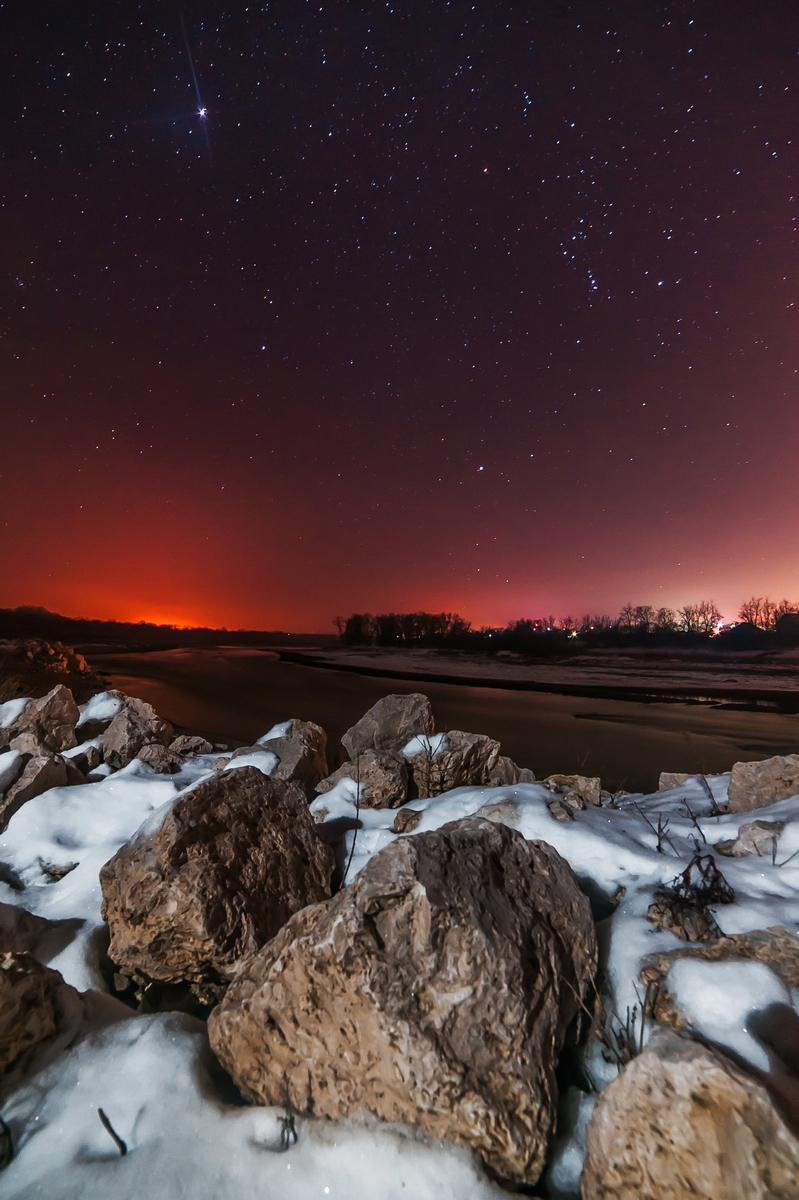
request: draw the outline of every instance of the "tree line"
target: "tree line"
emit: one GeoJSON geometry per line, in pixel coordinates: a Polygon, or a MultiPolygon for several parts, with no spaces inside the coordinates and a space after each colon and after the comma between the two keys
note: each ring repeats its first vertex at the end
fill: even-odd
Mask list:
{"type": "MultiPolygon", "coordinates": [[[[706,639],[722,631],[722,614],[713,600],[701,600],[676,610],[666,607],[626,604],[617,615],[587,614],[580,618],[550,616],[515,620],[504,627],[482,627],[475,629],[469,621],[455,613],[356,613],[346,618],[338,616],[332,621],[344,645],[408,646],[441,646],[455,648],[526,649],[533,645],[556,644],[575,638],[599,644],[613,644],[624,638],[663,640],[706,639]]],[[[775,602],[766,597],[752,597],[740,606],[738,620],[752,632],[773,630],[782,617],[790,613],[799,616],[799,604],[784,600],[775,602]]]]}

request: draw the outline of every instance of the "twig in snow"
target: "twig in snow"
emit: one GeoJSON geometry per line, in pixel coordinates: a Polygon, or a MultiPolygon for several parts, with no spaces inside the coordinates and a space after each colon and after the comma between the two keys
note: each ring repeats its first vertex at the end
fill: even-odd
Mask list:
{"type": "Polygon", "coordinates": [[[126,1143],[117,1133],[113,1127],[108,1117],[102,1108],[98,1108],[98,1114],[102,1124],[116,1145],[121,1156],[126,1156],[128,1151],[126,1143]]]}
{"type": "Polygon", "coordinates": [[[298,1141],[294,1110],[289,1095],[287,1079],[284,1075],[284,1093],[285,1097],[284,1104],[285,1114],[278,1118],[280,1129],[279,1148],[281,1152],[285,1152],[298,1141]]]}
{"type": "MultiPolygon", "coordinates": [[[[686,811],[696,829],[699,834],[702,841],[707,845],[707,841],[694,813],[686,801],[685,806],[686,811]]],[[[697,851],[698,853],[698,846],[697,851]]]]}
{"type": "Polygon", "coordinates": [[[780,868],[786,865],[799,855],[799,849],[796,851],[781,863],[776,863],[776,839],[774,839],[773,852],[773,857],[772,859],[773,863],[776,867],[780,868]]]}
{"type": "Polygon", "coordinates": [[[637,803],[634,803],[634,807],[645,821],[657,838],[657,853],[663,853],[663,844],[664,840],[668,843],[675,855],[679,857],[677,850],[668,835],[668,827],[669,823],[667,817],[664,821],[663,814],[658,814],[658,825],[655,827],[637,803]]]}

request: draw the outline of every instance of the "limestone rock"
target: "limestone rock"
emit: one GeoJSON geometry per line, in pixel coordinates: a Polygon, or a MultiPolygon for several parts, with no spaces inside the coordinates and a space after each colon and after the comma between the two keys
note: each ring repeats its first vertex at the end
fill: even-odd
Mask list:
{"type": "Polygon", "coordinates": [[[557,1058],[566,1030],[590,986],[596,966],[596,939],[588,903],[567,863],[547,843],[530,841],[502,824],[471,818],[394,842],[375,855],[350,884],[330,901],[298,912],[269,944],[245,962],[208,1022],[212,1048],[248,1099],[333,1118],[379,1119],[414,1126],[428,1135],[471,1145],[500,1179],[533,1185],[541,1173],[555,1118],[557,1058]]]}
{"type": "MultiPolygon", "coordinates": [[[[59,754],[54,755],[40,754],[29,756],[23,770],[16,782],[8,789],[0,803],[0,830],[4,830],[13,815],[29,800],[54,787],[66,787],[70,782],[66,759],[59,754]]],[[[80,782],[86,782],[81,775],[80,782]]],[[[73,773],[78,769],[72,767],[73,773]]]]}
{"type": "Polygon", "coordinates": [[[414,832],[418,826],[423,815],[423,811],[406,808],[401,808],[397,813],[394,820],[392,828],[393,832],[397,834],[408,834],[414,832]]]}
{"type": "Polygon", "coordinates": [[[324,794],[331,790],[344,778],[356,779],[363,785],[360,803],[364,808],[397,808],[406,801],[408,789],[408,769],[404,759],[394,754],[367,750],[356,756],[356,761],[345,763],[336,771],[318,784],[315,789],[318,794],[324,794]]]}
{"type": "Polygon", "coordinates": [[[49,931],[57,928],[57,923],[49,921],[15,905],[0,903],[0,956],[13,952],[18,953],[32,953],[49,931]]]}
{"type": "Polygon", "coordinates": [[[258,745],[269,750],[273,750],[274,743],[285,741],[302,743],[308,749],[308,758],[312,771],[316,776],[313,785],[328,774],[328,767],[326,755],[327,743],[327,736],[323,728],[313,722],[300,720],[295,718],[285,723],[286,732],[276,737],[267,736],[258,740],[258,745]]]}
{"type": "Polygon", "coordinates": [[[481,786],[487,784],[491,772],[497,764],[501,744],[485,735],[468,733],[455,730],[447,733],[445,747],[435,753],[421,753],[412,758],[409,763],[414,791],[419,798],[432,797],[459,786],[481,786]]]}
{"type": "Polygon", "coordinates": [[[54,1034],[57,1028],[56,992],[63,986],[62,977],[56,972],[42,965],[28,953],[6,953],[0,956],[0,1075],[4,1074],[23,1053],[54,1034]]]}
{"type": "Polygon", "coordinates": [[[756,820],[755,821],[741,825],[735,838],[715,843],[713,848],[715,852],[728,857],[745,857],[753,854],[770,857],[785,823],[756,820]]]}
{"type": "Polygon", "coordinates": [[[733,765],[729,788],[729,804],[731,812],[743,812],[766,806],[786,798],[799,794],[799,753],[783,756],[777,756],[757,762],[738,762],[733,765]]]}
{"type": "Polygon", "coordinates": [[[111,929],[110,959],[130,973],[138,972],[161,982],[191,981],[216,983],[229,977],[242,959],[272,939],[295,911],[329,896],[334,853],[317,838],[306,800],[298,786],[264,776],[257,768],[248,766],[215,775],[177,799],[157,829],[145,828],[100,870],[104,915],[111,929]]]}
{"type": "Polygon", "coordinates": [[[69,688],[59,684],[43,697],[29,702],[16,724],[16,732],[10,741],[10,747],[25,753],[39,754],[45,752],[53,753],[76,747],[75,727],[80,717],[80,711],[69,688]]]}
{"type": "MultiPolygon", "coordinates": [[[[567,804],[570,797],[576,797],[588,804],[601,805],[601,779],[597,777],[586,777],[578,774],[572,775],[554,774],[541,781],[545,787],[561,796],[567,804]]],[[[571,807],[580,808],[579,804],[571,803],[571,807]]]]}
{"type": "Polygon", "coordinates": [[[495,764],[488,774],[486,782],[489,786],[511,786],[521,783],[532,783],[536,782],[534,773],[529,768],[520,768],[509,756],[499,755],[495,764]]]}
{"type": "Polygon", "coordinates": [[[646,1047],[599,1096],[587,1132],[587,1154],[581,1182],[583,1200],[775,1200],[793,1200],[799,1193],[799,1142],[783,1120],[764,1086],[720,1053],[673,1030],[656,1030],[646,1047]]]}
{"type": "Polygon", "coordinates": [[[550,815],[556,820],[560,822],[567,822],[575,820],[571,807],[560,801],[556,801],[548,806],[550,815]]]}
{"type": "Polygon", "coordinates": [[[211,754],[214,749],[213,745],[208,741],[200,736],[196,736],[183,734],[174,738],[170,744],[169,749],[185,757],[189,757],[201,754],[211,754]]]}
{"type": "Polygon", "coordinates": [[[160,718],[149,704],[137,698],[126,697],[124,705],[114,717],[103,736],[102,743],[105,762],[114,768],[121,768],[133,760],[145,744],[156,742],[167,745],[171,739],[173,730],[170,724],[160,718]]]}
{"type": "Polygon", "coordinates": [[[341,741],[350,759],[354,760],[357,754],[369,750],[398,752],[415,736],[432,734],[434,730],[434,720],[429,698],[419,693],[394,694],[383,697],[351,728],[343,736],[341,741]]]}
{"type": "Polygon", "coordinates": [[[103,762],[102,753],[98,746],[90,743],[80,752],[69,755],[68,760],[70,762],[81,771],[84,776],[88,775],[92,771],[94,770],[103,762]]]}
{"type": "Polygon", "coordinates": [[[167,746],[160,742],[152,742],[144,744],[135,757],[144,762],[159,774],[174,774],[178,772],[185,761],[183,756],[171,746],[167,746]]]}

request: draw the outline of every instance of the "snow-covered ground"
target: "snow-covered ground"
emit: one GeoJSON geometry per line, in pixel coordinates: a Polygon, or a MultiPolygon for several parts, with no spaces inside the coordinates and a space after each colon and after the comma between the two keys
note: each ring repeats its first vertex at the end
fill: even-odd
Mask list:
{"type": "MultiPolygon", "coordinates": [[[[105,992],[98,962],[104,946],[99,869],[143,822],[155,823],[177,796],[210,774],[215,754],[190,759],[176,776],[157,775],[141,761],[86,786],[54,789],[24,804],[0,838],[0,860],[6,867],[0,900],[65,924],[48,960],[84,996],[64,1012],[64,1032],[54,1045],[40,1051],[25,1074],[17,1069],[3,1082],[1,1113],[11,1130],[17,1154],[0,1181],[3,1197],[94,1197],[213,1200],[300,1200],[331,1196],[376,1200],[498,1200],[503,1195],[466,1151],[384,1127],[368,1128],[297,1118],[297,1143],[281,1149],[282,1110],[240,1106],[226,1091],[212,1060],[202,1022],[179,1014],[138,1015],[105,992]],[[130,1152],[122,1158],[97,1114],[101,1107],[130,1152]],[[42,868],[77,866],[57,881],[42,868]]],[[[462,788],[405,806],[422,814],[414,834],[394,834],[395,810],[360,809],[361,829],[347,834],[348,882],[376,852],[399,836],[411,836],[481,811],[555,847],[594,891],[619,905],[599,926],[609,991],[609,1007],[621,1016],[641,1000],[639,969],[645,955],[686,945],[673,934],[650,925],[645,916],[657,888],[671,882],[699,849],[704,853],[754,819],[783,822],[775,857],[717,858],[736,900],[712,911],[723,933],[738,933],[779,924],[799,929],[799,852],[799,795],[753,813],[711,816],[712,796],[699,778],[670,792],[616,798],[612,806],[588,807],[569,822],[555,821],[547,806],[554,796],[538,783],[495,788],[462,788]],[[655,826],[669,822],[659,853],[655,826]]],[[[762,964],[682,963],[674,979],[677,1007],[704,1034],[760,1064],[763,1052],[745,1030],[747,1013],[773,999],[797,1001],[762,964]]],[[[573,1093],[567,1099],[573,1133],[561,1140],[551,1180],[558,1195],[576,1195],[585,1126],[593,1100],[573,1093]]],[[[327,820],[356,815],[357,784],[347,778],[311,806],[327,820]]],[[[588,1064],[594,1083],[603,1087],[616,1072],[597,1051],[588,1064]]],[[[265,748],[248,759],[268,774],[278,760],[265,748]]],[[[716,804],[726,800],[728,776],[709,781],[716,804]]]]}

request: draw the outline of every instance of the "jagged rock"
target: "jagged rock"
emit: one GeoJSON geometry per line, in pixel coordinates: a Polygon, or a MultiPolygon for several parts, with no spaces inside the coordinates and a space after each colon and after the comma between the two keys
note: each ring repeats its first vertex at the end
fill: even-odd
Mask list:
{"type": "Polygon", "coordinates": [[[561,801],[557,801],[548,805],[549,814],[555,819],[561,822],[567,822],[575,820],[571,808],[561,801]]]}
{"type": "Polygon", "coordinates": [[[202,737],[183,734],[174,738],[170,744],[169,749],[182,756],[187,757],[203,754],[211,754],[214,749],[213,745],[208,741],[202,737]]]}
{"type": "Polygon", "coordinates": [[[728,797],[731,812],[743,812],[763,807],[795,795],[799,794],[799,753],[783,756],[777,756],[757,762],[736,762],[732,768],[728,797]]]}
{"type": "Polygon", "coordinates": [[[30,701],[17,721],[14,734],[9,743],[11,749],[17,749],[24,753],[39,754],[46,752],[56,753],[76,746],[75,727],[80,715],[80,711],[69,688],[58,684],[44,697],[30,701]]]}
{"type": "Polygon", "coordinates": [[[84,776],[98,767],[103,762],[102,753],[98,746],[93,744],[89,744],[78,753],[73,753],[68,756],[68,760],[81,771],[84,776]]]}
{"type": "Polygon", "coordinates": [[[245,962],[209,1022],[211,1046],[246,1097],[259,1104],[291,1104],[295,1110],[333,1118],[370,1118],[414,1126],[430,1136],[466,1143],[504,1180],[534,1185],[542,1169],[555,1117],[557,1057],[566,1031],[591,983],[596,965],[596,940],[589,905],[567,863],[547,844],[528,840],[502,824],[471,818],[394,842],[375,855],[350,884],[330,901],[298,912],[269,944],[245,962]]]}
{"type": "Polygon", "coordinates": [[[429,698],[419,693],[403,694],[394,694],[383,697],[351,728],[341,737],[342,744],[351,760],[366,750],[398,752],[415,736],[433,734],[434,720],[429,698]]]}
{"type": "Polygon", "coordinates": [[[714,851],[728,857],[744,857],[754,854],[758,856],[770,856],[784,827],[784,822],[755,821],[741,825],[735,838],[715,843],[713,847],[714,851]]]}
{"type": "Polygon", "coordinates": [[[295,911],[329,896],[334,853],[317,838],[306,800],[298,786],[264,776],[257,768],[247,766],[213,776],[176,800],[157,829],[145,827],[100,870],[104,917],[111,929],[110,959],[130,974],[137,972],[160,982],[194,981],[214,983],[228,979],[242,959],[273,937],[295,911]]]}
{"type": "Polygon", "coordinates": [[[4,953],[0,958],[0,1075],[4,1074],[23,1053],[54,1034],[57,1028],[56,992],[65,985],[62,977],[56,972],[42,965],[28,953],[4,953]]]}
{"type": "Polygon", "coordinates": [[[137,698],[126,697],[124,705],[112,720],[102,738],[104,761],[114,768],[121,768],[133,760],[145,744],[152,743],[168,744],[172,737],[172,726],[160,718],[149,704],[137,698]]]}
{"type": "Polygon", "coordinates": [[[183,756],[171,747],[159,742],[153,742],[143,745],[136,757],[149,766],[156,772],[162,774],[174,774],[179,771],[185,760],[183,756]]]}
{"type": "Polygon", "coordinates": [[[773,926],[763,930],[756,930],[741,934],[721,936],[712,941],[705,941],[701,945],[680,947],[672,951],[651,953],[644,960],[640,976],[648,985],[652,985],[651,1010],[653,1018],[662,1024],[674,1026],[681,1024],[673,999],[668,991],[668,971],[677,959],[688,958],[712,962],[736,961],[759,962],[769,967],[783,982],[789,990],[799,989],[799,938],[794,931],[781,926],[773,926]]]}
{"type": "Polygon", "coordinates": [[[273,750],[282,759],[281,753],[274,749],[275,743],[288,742],[301,742],[307,749],[310,769],[308,776],[309,780],[313,777],[313,786],[328,774],[328,767],[326,755],[327,737],[325,730],[313,722],[300,720],[295,718],[284,723],[279,728],[287,730],[276,737],[268,735],[258,740],[258,745],[269,750],[273,750]]]}
{"type": "MultiPolygon", "coordinates": [[[[16,782],[8,789],[0,803],[0,832],[6,828],[12,816],[29,800],[54,787],[66,787],[70,782],[67,765],[68,761],[59,754],[53,755],[41,754],[28,757],[23,770],[16,782]]],[[[78,782],[86,782],[82,776],[78,782]]],[[[72,768],[73,772],[78,769],[72,768]]]]}
{"type": "Polygon", "coordinates": [[[395,808],[403,804],[407,798],[408,786],[408,769],[404,760],[397,755],[367,750],[357,755],[355,761],[345,763],[331,775],[317,784],[315,789],[318,794],[324,794],[330,791],[344,778],[357,779],[363,786],[360,801],[361,807],[378,809],[395,808]]]}
{"type": "Polygon", "coordinates": [[[791,1200],[799,1194],[799,1142],[787,1126],[766,1089],[724,1055],[673,1030],[657,1030],[645,1048],[599,1096],[588,1128],[586,1160],[581,1180],[582,1200],[791,1200]]]}
{"type": "Polygon", "coordinates": [[[534,772],[527,768],[521,768],[508,756],[499,755],[495,764],[488,774],[486,782],[489,786],[511,786],[521,783],[532,783],[536,782],[534,772]]]}
{"type": "Polygon", "coordinates": [[[682,786],[689,781],[699,781],[704,780],[707,782],[721,778],[716,774],[708,774],[704,775],[695,773],[677,772],[661,772],[659,776],[658,791],[662,791],[671,790],[682,786]]]}
{"type": "Polygon", "coordinates": [[[435,796],[459,786],[481,786],[486,784],[499,756],[500,743],[485,735],[468,733],[455,730],[447,733],[445,742],[439,750],[419,753],[409,760],[413,789],[420,799],[435,796]]]}
{"type": "MultiPolygon", "coordinates": [[[[213,764],[213,770],[218,771],[224,770],[225,768],[231,760],[232,755],[225,755],[216,758],[213,764]]],[[[250,747],[246,749],[250,752],[253,749],[250,747]]]]}
{"type": "MultiPolygon", "coordinates": [[[[543,785],[560,796],[565,803],[569,803],[575,797],[589,804],[600,806],[602,793],[600,777],[586,777],[578,774],[572,775],[554,774],[541,781],[543,785]]],[[[580,808],[579,803],[571,802],[570,807],[580,808]]]]}
{"type": "Polygon", "coordinates": [[[401,808],[397,813],[394,820],[392,829],[395,834],[412,833],[418,826],[421,820],[423,814],[423,810],[415,810],[408,808],[401,808]]]}

